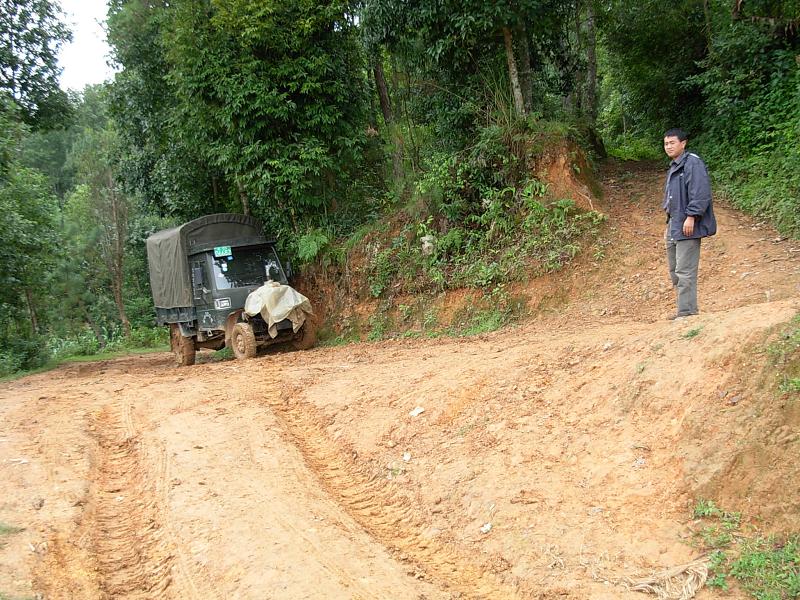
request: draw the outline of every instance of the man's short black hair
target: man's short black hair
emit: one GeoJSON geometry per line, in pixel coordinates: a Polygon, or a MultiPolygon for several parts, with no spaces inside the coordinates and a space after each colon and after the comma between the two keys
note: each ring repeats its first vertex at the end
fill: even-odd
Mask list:
{"type": "Polygon", "coordinates": [[[672,137],[677,137],[681,142],[688,140],[688,135],[686,131],[680,128],[673,128],[666,131],[663,138],[672,137]]]}

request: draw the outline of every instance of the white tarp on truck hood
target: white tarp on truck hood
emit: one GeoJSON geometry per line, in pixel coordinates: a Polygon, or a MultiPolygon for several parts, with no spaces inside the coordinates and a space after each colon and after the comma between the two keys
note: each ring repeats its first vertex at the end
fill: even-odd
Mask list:
{"type": "Polygon", "coordinates": [[[250,317],[260,314],[268,326],[269,335],[274,339],[277,334],[277,323],[288,318],[292,323],[295,334],[302,327],[309,315],[314,314],[311,305],[307,298],[288,285],[283,285],[277,282],[270,281],[249,294],[245,302],[244,310],[250,317]]]}

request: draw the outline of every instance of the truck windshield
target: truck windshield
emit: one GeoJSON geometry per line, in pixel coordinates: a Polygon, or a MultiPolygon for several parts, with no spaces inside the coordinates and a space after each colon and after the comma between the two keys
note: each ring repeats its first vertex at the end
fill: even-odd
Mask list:
{"type": "Polygon", "coordinates": [[[213,257],[213,266],[215,286],[217,290],[254,286],[261,286],[266,280],[271,280],[286,284],[286,279],[274,250],[270,245],[266,247],[232,248],[230,256],[213,257]]]}

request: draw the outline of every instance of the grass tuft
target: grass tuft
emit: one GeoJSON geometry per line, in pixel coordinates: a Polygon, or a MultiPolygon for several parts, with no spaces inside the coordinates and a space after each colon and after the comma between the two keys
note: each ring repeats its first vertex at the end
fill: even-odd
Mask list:
{"type": "Polygon", "coordinates": [[[25,528],[9,525],[5,523],[0,522],[0,536],[6,536],[11,535],[22,532],[25,528]]]}
{"type": "Polygon", "coordinates": [[[778,339],[767,347],[767,353],[770,365],[775,369],[778,382],[778,388],[780,392],[796,396],[800,395],[800,315],[796,315],[780,332],[778,339]]]}
{"type": "Polygon", "coordinates": [[[748,536],[743,534],[741,514],[722,510],[713,501],[700,499],[695,505],[693,516],[704,521],[706,525],[695,533],[696,542],[705,550],[710,550],[708,586],[727,591],[733,579],[756,600],[787,600],[800,597],[800,535],[795,534],[780,538],[776,537],[748,536]]]}
{"type": "Polygon", "coordinates": [[[699,335],[704,327],[700,326],[699,327],[693,328],[684,333],[682,336],[685,339],[691,339],[699,335]]]}
{"type": "Polygon", "coordinates": [[[796,535],[784,540],[773,537],[752,539],[744,542],[740,555],[730,563],[729,574],[736,578],[749,593],[759,600],[780,600],[800,597],[800,536],[796,535]]]}

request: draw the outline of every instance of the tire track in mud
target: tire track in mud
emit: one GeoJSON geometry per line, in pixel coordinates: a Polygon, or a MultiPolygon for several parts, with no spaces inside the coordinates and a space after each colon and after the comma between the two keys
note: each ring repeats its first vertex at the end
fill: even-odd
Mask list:
{"type": "Polygon", "coordinates": [[[172,570],[175,560],[174,553],[163,531],[158,503],[151,480],[142,463],[142,452],[129,407],[105,406],[90,417],[90,431],[96,443],[95,459],[93,463],[84,522],[81,528],[86,536],[97,572],[101,597],[152,600],[176,597],[172,585],[172,570]]]}
{"type": "MultiPolygon", "coordinates": [[[[163,531],[168,540],[173,551],[174,558],[173,573],[176,578],[173,582],[173,589],[179,589],[180,593],[172,594],[180,600],[223,600],[224,596],[219,591],[210,576],[203,570],[194,566],[178,536],[168,516],[161,521],[165,524],[163,531]]],[[[167,453],[163,448],[159,448],[157,458],[158,465],[154,488],[160,506],[163,511],[168,505],[168,496],[170,488],[171,472],[171,462],[167,453]]]]}
{"type": "Polygon", "coordinates": [[[285,389],[280,398],[271,395],[267,400],[289,440],[300,452],[309,468],[325,490],[343,510],[375,539],[415,566],[414,576],[424,577],[445,589],[456,593],[454,597],[483,598],[495,600],[546,597],[535,593],[523,594],[514,586],[503,581],[488,567],[483,567],[468,556],[468,550],[461,548],[452,540],[437,539],[424,535],[426,525],[418,515],[422,511],[401,495],[391,482],[385,481],[351,458],[354,454],[328,434],[323,424],[327,418],[316,406],[297,400],[298,389],[285,389]]]}

